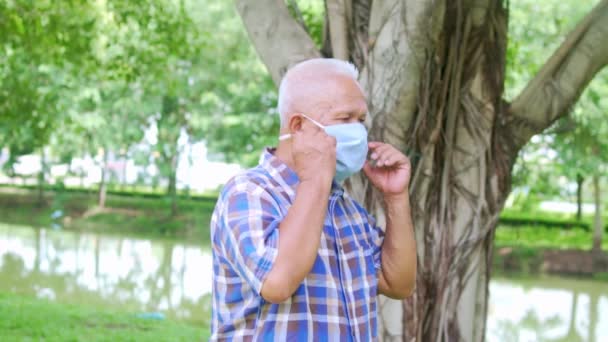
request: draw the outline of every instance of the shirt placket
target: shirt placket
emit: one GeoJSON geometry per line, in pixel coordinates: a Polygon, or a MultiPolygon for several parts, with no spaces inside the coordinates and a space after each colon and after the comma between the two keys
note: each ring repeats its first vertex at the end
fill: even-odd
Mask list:
{"type": "MultiPolygon", "coordinates": [[[[355,310],[350,303],[354,303],[355,298],[353,298],[349,285],[351,283],[350,279],[346,279],[343,269],[349,267],[345,256],[344,249],[341,242],[342,240],[338,223],[336,220],[335,208],[342,195],[341,193],[332,194],[330,201],[330,213],[332,221],[332,227],[334,231],[335,240],[340,284],[342,291],[341,295],[345,306],[345,311],[348,324],[349,340],[353,341],[357,341],[355,334],[356,327],[352,325],[356,322],[355,310]]],[[[347,214],[343,212],[342,219],[344,219],[347,214]]]]}

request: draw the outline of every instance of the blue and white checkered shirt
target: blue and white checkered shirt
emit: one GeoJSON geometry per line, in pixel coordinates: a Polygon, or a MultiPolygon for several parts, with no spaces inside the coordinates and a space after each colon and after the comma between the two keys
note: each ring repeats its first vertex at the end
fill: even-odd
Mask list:
{"type": "Polygon", "coordinates": [[[263,281],[271,269],[278,253],[279,226],[295,199],[298,177],[287,165],[273,155],[270,149],[263,153],[259,165],[236,176],[226,184],[218,200],[211,222],[211,237],[213,252],[213,278],[212,341],[254,341],[369,341],[377,339],[377,302],[378,282],[377,273],[381,265],[380,258],[384,234],[375,224],[374,219],[337,184],[332,187],[318,254],[313,267],[291,298],[280,304],[267,303],[260,295],[263,281]]]}

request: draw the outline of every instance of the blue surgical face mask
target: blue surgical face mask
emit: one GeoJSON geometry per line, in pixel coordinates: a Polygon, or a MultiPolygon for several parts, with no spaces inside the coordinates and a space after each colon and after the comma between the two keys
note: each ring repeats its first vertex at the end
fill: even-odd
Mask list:
{"type": "MultiPolygon", "coordinates": [[[[367,131],[364,125],[360,123],[354,123],[340,124],[325,126],[305,115],[300,114],[322,129],[329,135],[334,137],[337,141],[336,152],[336,174],[334,178],[337,182],[341,182],[350,176],[360,171],[364,164],[367,157],[368,150],[367,131]]],[[[284,140],[290,138],[292,134],[284,134],[279,137],[279,140],[284,140]]]]}

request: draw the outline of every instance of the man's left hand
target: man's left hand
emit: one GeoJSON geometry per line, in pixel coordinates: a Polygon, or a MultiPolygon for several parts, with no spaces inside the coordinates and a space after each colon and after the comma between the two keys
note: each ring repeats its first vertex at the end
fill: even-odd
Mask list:
{"type": "Polygon", "coordinates": [[[366,175],[373,185],[377,188],[386,196],[392,196],[396,195],[407,194],[411,173],[411,165],[409,159],[401,152],[391,145],[380,142],[369,142],[368,145],[371,152],[371,162],[366,160],[363,170],[366,175]]]}

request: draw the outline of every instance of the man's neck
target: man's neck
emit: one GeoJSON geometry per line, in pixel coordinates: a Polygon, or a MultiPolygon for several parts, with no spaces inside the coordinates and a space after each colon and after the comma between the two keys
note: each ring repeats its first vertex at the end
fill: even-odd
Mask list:
{"type": "Polygon", "coordinates": [[[275,151],[274,156],[286,164],[290,169],[295,171],[295,163],[291,151],[291,140],[289,139],[284,141],[279,141],[279,142],[275,151]]]}

